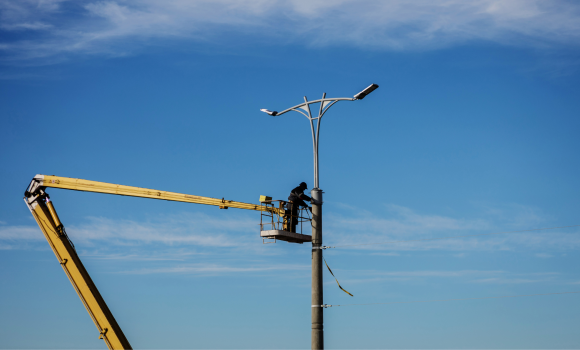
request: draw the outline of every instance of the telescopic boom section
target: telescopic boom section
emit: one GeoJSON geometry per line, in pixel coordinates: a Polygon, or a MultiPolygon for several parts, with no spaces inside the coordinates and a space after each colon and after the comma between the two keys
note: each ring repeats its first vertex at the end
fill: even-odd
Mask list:
{"type": "Polygon", "coordinates": [[[219,206],[221,209],[234,208],[261,211],[275,211],[284,214],[277,208],[270,208],[257,204],[238,202],[230,200],[207,197],[150,189],[87,180],[47,175],[36,175],[32,181],[31,186],[57,188],[80,191],[111,194],[164,200],[219,206]]]}
{"type": "Polygon", "coordinates": [[[232,201],[228,200],[190,195],[93,181],[55,176],[37,175],[33,179],[26,191],[24,200],[52,249],[56,257],[95,324],[99,332],[99,338],[104,340],[109,349],[132,349],[129,343],[81,261],[60,220],[49,196],[45,191],[48,187],[72,190],[130,196],[211,205],[217,206],[223,209],[234,208],[262,211],[266,211],[283,215],[285,210],[269,206],[265,206],[232,201]]]}

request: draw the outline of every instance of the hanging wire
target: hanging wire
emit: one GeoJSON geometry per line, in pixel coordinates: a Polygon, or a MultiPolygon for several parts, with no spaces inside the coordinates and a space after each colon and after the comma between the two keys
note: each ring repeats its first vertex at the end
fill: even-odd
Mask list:
{"type": "Polygon", "coordinates": [[[337,283],[339,288],[346,293],[352,297],[354,295],[347,291],[341,286],[336,277],[328,265],[328,264],[323,256],[323,258],[325,263],[328,269],[331,274],[335,279],[337,283]]]}
{"type": "Polygon", "coordinates": [[[417,239],[407,240],[388,241],[384,242],[370,243],[352,244],[348,245],[328,246],[323,246],[313,249],[326,249],[348,247],[374,245],[388,244],[410,242],[427,241],[442,240],[456,238],[461,238],[482,236],[515,233],[524,232],[528,232],[546,230],[567,228],[576,227],[580,227],[580,225],[572,225],[568,226],[564,226],[544,228],[521,230],[500,232],[466,235],[450,236],[434,238],[417,239]]]}

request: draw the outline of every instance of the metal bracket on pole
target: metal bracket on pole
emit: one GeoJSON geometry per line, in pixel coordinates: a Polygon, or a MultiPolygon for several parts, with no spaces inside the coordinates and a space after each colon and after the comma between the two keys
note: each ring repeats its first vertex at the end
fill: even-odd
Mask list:
{"type": "Polygon", "coordinates": [[[334,305],[324,304],[322,305],[311,305],[312,308],[318,307],[327,308],[335,306],[341,306],[339,305],[334,305]]]}
{"type": "Polygon", "coordinates": [[[331,246],[321,246],[319,247],[312,247],[312,249],[319,249],[323,250],[328,249],[335,248],[337,247],[331,246]]]}

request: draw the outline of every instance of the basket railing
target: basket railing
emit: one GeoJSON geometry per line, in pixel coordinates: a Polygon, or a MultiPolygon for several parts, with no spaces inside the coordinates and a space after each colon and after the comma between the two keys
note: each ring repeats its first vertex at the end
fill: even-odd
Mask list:
{"type": "Polygon", "coordinates": [[[311,220],[310,211],[307,207],[301,207],[297,205],[294,205],[294,210],[286,209],[287,205],[292,208],[292,201],[273,200],[265,202],[261,202],[261,205],[266,207],[266,210],[261,210],[260,231],[279,230],[302,234],[304,226],[304,223],[308,222],[307,228],[309,228],[311,220]]]}

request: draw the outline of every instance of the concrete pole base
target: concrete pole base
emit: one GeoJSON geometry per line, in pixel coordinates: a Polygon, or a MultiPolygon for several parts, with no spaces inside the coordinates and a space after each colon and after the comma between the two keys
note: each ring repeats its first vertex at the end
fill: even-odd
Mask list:
{"type": "MultiPolygon", "coordinates": [[[[311,191],[312,199],[312,216],[313,214],[312,226],[312,305],[323,305],[323,283],[322,268],[323,263],[321,246],[322,246],[322,190],[315,188],[311,191]]],[[[311,350],[320,350],[324,349],[323,318],[323,307],[312,307],[312,323],[311,350]]]]}

